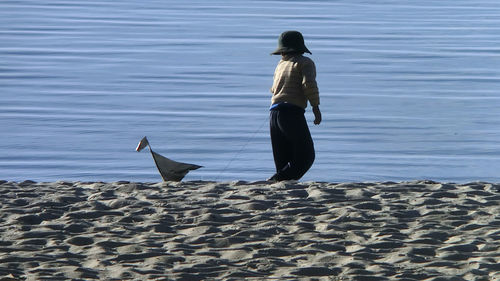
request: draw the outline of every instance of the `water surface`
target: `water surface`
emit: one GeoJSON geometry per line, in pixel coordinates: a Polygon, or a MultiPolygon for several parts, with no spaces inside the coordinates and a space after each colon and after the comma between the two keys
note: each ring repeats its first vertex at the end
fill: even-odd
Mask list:
{"type": "Polygon", "coordinates": [[[13,180],[160,181],[150,155],[133,151],[137,143],[145,134],[156,151],[175,160],[206,166],[189,174],[185,180],[261,180],[271,175],[274,168],[268,131],[268,110],[273,70],[280,57],[268,55],[276,46],[278,36],[283,30],[296,29],[303,33],[317,67],[324,123],[313,126],[311,111],[306,112],[317,149],[316,162],[303,181],[374,181],[424,179],[461,182],[479,180],[500,182],[500,95],[500,1],[437,1],[304,1],[27,1],[0,1],[0,179],[13,180]]]}

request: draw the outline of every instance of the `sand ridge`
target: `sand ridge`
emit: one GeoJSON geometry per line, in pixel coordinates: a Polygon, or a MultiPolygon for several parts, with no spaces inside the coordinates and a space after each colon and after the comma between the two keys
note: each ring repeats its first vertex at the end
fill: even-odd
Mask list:
{"type": "Polygon", "coordinates": [[[89,182],[53,182],[49,183],[0,181],[0,280],[207,280],[275,279],[298,280],[315,278],[319,280],[500,280],[500,185],[489,183],[450,184],[429,181],[366,183],[279,182],[183,182],[179,183],[89,182]]]}

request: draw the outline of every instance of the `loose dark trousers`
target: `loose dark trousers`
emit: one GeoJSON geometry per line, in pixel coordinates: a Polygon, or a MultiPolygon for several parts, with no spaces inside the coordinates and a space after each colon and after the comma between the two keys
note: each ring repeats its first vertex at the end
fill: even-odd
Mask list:
{"type": "Polygon", "coordinates": [[[307,172],[314,162],[315,156],[314,146],[306,120],[304,115],[305,110],[296,106],[287,104],[283,104],[275,108],[270,111],[270,130],[276,173],[273,177],[277,181],[286,180],[298,180],[307,172]]]}

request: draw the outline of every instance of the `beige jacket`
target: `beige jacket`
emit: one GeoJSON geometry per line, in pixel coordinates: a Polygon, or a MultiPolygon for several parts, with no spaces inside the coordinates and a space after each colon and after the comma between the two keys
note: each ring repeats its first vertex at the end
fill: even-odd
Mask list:
{"type": "Polygon", "coordinates": [[[290,55],[282,58],[275,69],[273,85],[271,89],[272,97],[271,104],[286,102],[305,108],[307,107],[307,100],[313,106],[319,105],[320,101],[319,96],[319,92],[316,81],[316,70],[314,62],[310,58],[300,55],[290,55]]]}

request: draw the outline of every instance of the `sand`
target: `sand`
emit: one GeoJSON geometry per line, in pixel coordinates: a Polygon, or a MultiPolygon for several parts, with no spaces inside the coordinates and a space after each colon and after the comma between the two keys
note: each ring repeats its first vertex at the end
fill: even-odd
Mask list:
{"type": "Polygon", "coordinates": [[[267,280],[271,279],[290,280],[500,280],[500,184],[483,183],[453,184],[428,181],[371,183],[223,182],[142,183],[126,182],[54,182],[48,183],[0,181],[0,280],[267,280]]]}

